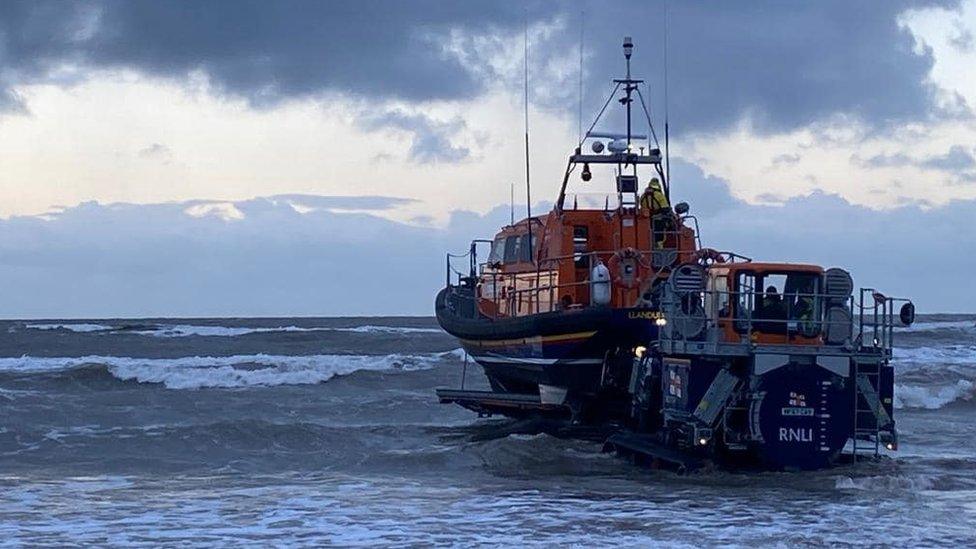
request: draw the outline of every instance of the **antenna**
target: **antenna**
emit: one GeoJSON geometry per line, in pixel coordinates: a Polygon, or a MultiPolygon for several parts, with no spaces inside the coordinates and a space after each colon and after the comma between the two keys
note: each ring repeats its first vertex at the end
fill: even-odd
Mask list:
{"type": "Polygon", "coordinates": [[[583,71],[584,33],[585,11],[580,11],[580,31],[579,54],[579,89],[578,126],[578,144],[583,142],[582,126],[583,122],[583,85],[584,75],[583,71]]]}
{"type": "Polygon", "coordinates": [[[532,238],[531,190],[530,181],[529,130],[529,98],[528,75],[528,57],[527,53],[528,49],[528,10],[526,7],[524,25],[524,42],[523,46],[524,52],[524,118],[525,140],[525,172],[527,204],[528,244],[533,264],[535,261],[535,254],[531,253],[533,249],[532,238]]]}
{"type": "Polygon", "coordinates": [[[515,222],[515,216],[514,193],[515,183],[513,179],[510,186],[510,210],[511,220],[510,225],[514,226],[515,222]]]}
{"type": "Polygon", "coordinates": [[[665,0],[664,37],[664,99],[665,121],[665,182],[664,189],[669,202],[670,202],[670,167],[669,144],[669,108],[668,93],[668,54],[669,32],[669,5],[668,0],[665,0]]]}

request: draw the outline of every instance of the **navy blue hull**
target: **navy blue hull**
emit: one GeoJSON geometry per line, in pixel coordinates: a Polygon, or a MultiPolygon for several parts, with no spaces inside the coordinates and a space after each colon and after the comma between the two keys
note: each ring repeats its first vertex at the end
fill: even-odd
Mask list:
{"type": "Polygon", "coordinates": [[[451,310],[443,292],[438,297],[437,318],[444,330],[459,338],[463,347],[474,360],[483,366],[490,380],[508,392],[537,392],[539,384],[563,387],[579,394],[593,394],[599,391],[608,358],[625,355],[628,361],[637,345],[646,345],[657,337],[656,321],[660,314],[650,309],[616,309],[595,307],[575,310],[550,312],[515,318],[465,318],[451,310]]]}

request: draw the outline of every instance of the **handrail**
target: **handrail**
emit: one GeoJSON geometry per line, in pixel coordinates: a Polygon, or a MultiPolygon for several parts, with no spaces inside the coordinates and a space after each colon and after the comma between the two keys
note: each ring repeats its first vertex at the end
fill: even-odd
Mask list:
{"type": "MultiPolygon", "coordinates": [[[[516,272],[503,273],[493,269],[490,273],[491,277],[492,295],[496,317],[500,302],[498,288],[498,279],[509,280],[509,285],[505,287],[506,301],[515,303],[516,307],[510,306],[508,310],[515,310],[517,316],[520,309],[522,295],[529,295],[528,303],[529,314],[541,312],[541,296],[544,292],[549,294],[548,305],[549,313],[557,308],[553,293],[559,290],[590,285],[592,281],[588,278],[586,280],[553,284],[552,279],[553,275],[558,273],[558,263],[571,260],[575,262],[585,257],[588,262],[587,270],[591,272],[595,265],[594,260],[600,260],[602,256],[611,256],[621,250],[596,250],[546,258],[538,260],[535,269],[516,272]],[[526,278],[531,278],[534,274],[536,281],[536,286],[528,288],[517,288],[516,283],[520,276],[526,278]],[[543,276],[549,276],[549,283],[544,286],[540,283],[543,276]],[[543,264],[551,264],[555,263],[557,267],[543,268],[543,264]]],[[[644,268],[651,268],[642,258],[650,253],[645,251],[635,250],[639,261],[644,268]]],[[[487,269],[490,265],[486,263],[481,265],[481,276],[485,278],[487,269]]],[[[659,276],[660,272],[654,275],[659,276]]]]}
{"type": "Polygon", "coordinates": [[[779,294],[780,308],[773,314],[758,303],[764,296],[762,291],[748,290],[744,291],[706,290],[682,294],[668,293],[662,298],[661,309],[668,322],[703,322],[702,329],[689,338],[679,329],[660,330],[659,341],[708,341],[730,343],[722,332],[709,336],[709,330],[731,326],[741,339],[740,343],[751,343],[753,334],[785,335],[790,342],[795,335],[809,340],[825,337],[835,326],[843,329],[846,334],[843,342],[826,342],[831,345],[847,345],[859,349],[867,348],[878,349],[889,359],[893,343],[894,323],[894,302],[908,300],[887,297],[870,288],[862,288],[858,299],[853,295],[842,298],[826,292],[791,292],[779,294]],[[850,318],[832,320],[828,313],[834,307],[841,307],[850,314],[850,318]],[[809,299],[810,316],[800,316],[797,307],[799,301],[809,299]],[[801,326],[809,323],[809,330],[805,333],[801,326]]]}

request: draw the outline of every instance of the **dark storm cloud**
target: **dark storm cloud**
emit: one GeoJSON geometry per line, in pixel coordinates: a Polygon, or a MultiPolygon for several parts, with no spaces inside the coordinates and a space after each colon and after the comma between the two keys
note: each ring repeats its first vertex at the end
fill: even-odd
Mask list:
{"type": "MultiPolygon", "coordinates": [[[[129,67],[151,74],[180,79],[195,71],[205,71],[219,91],[248,98],[255,106],[330,91],[411,101],[476,97],[490,82],[483,67],[462,65],[442,44],[451,30],[466,36],[486,34],[518,41],[525,16],[532,22],[562,21],[565,28],[546,39],[532,52],[533,74],[542,75],[554,58],[577,48],[579,11],[586,11],[589,90],[603,90],[608,79],[621,71],[620,36],[631,33],[638,44],[634,70],[650,81],[655,112],[661,108],[661,58],[663,2],[530,3],[526,15],[523,4],[514,2],[356,1],[225,2],[110,0],[82,3],[8,1],[0,3],[0,53],[6,85],[0,99],[9,108],[20,103],[9,93],[9,84],[50,78],[51,68],[70,61],[90,67],[129,67]]],[[[738,121],[745,112],[753,115],[761,130],[793,129],[840,111],[859,115],[870,123],[921,117],[932,112],[931,91],[923,81],[932,63],[931,54],[916,55],[911,34],[898,25],[897,17],[908,8],[933,4],[956,5],[956,0],[929,0],[784,2],[768,0],[747,3],[716,1],[670,2],[670,105],[672,129],[678,132],[721,128],[738,121]]],[[[559,91],[538,100],[544,108],[574,110],[574,75],[568,73],[562,86],[545,86],[559,91]]],[[[473,65],[485,60],[473,51],[473,65]]]]}
{"type": "Polygon", "coordinates": [[[368,96],[413,99],[450,98],[476,93],[476,81],[455,59],[444,56],[437,38],[453,28],[484,31],[495,25],[509,26],[523,19],[522,10],[516,4],[479,1],[444,3],[428,1],[399,2],[390,0],[356,1],[343,0],[270,2],[249,0],[231,2],[175,0],[162,2],[141,0],[99,0],[83,3],[7,1],[0,4],[0,33],[5,53],[3,64],[26,80],[40,76],[61,61],[79,61],[98,67],[128,67],[158,75],[180,78],[195,70],[204,70],[221,91],[241,95],[258,104],[330,90],[348,91],[368,96]]]}
{"type": "MultiPolygon", "coordinates": [[[[714,1],[670,2],[669,79],[672,130],[705,130],[735,123],[743,113],[751,113],[760,130],[782,130],[803,126],[838,112],[854,113],[873,123],[914,118],[933,110],[931,91],[924,81],[933,61],[930,52],[916,56],[912,34],[898,25],[898,16],[908,8],[936,4],[954,6],[958,2],[894,1],[876,2],[837,0],[802,2],[763,0],[748,2],[714,1]]],[[[662,102],[663,10],[636,9],[632,6],[592,2],[586,11],[600,16],[587,22],[588,47],[595,57],[590,70],[602,74],[604,67],[621,67],[620,35],[632,34],[636,42],[635,71],[649,80],[659,110],[662,102]]]]}

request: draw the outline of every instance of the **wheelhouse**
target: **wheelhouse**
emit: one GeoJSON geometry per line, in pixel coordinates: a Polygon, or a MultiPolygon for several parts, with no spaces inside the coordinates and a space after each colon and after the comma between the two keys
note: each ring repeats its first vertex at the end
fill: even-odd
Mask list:
{"type": "Polygon", "coordinates": [[[819,266],[802,264],[766,263],[746,262],[726,265],[718,264],[708,269],[704,306],[706,312],[720,328],[726,341],[740,340],[744,334],[754,342],[775,343],[820,344],[825,301],[824,270],[819,266]]]}

